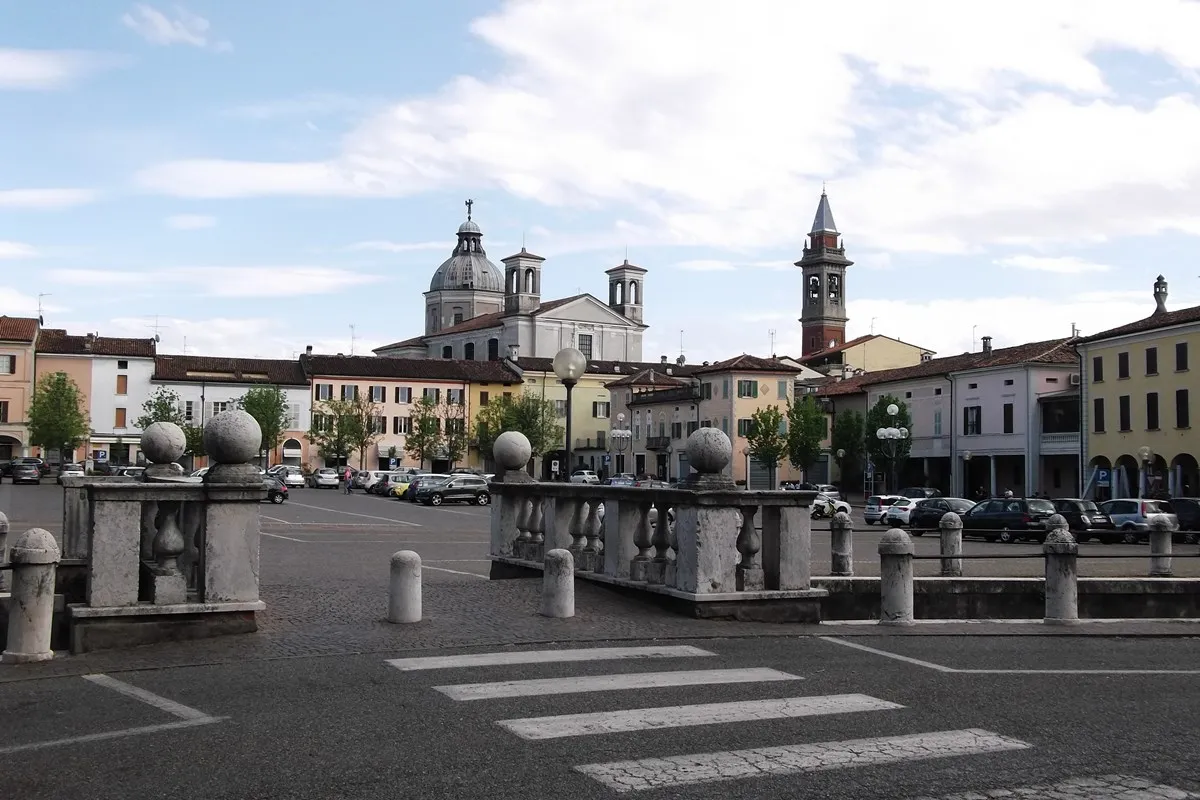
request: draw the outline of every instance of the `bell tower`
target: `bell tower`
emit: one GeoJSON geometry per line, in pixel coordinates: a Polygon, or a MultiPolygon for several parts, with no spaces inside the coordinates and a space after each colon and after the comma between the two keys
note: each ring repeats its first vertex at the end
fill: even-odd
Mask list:
{"type": "Polygon", "coordinates": [[[854,263],[846,258],[844,247],[834,221],[826,193],[823,189],[809,238],[808,246],[804,248],[802,258],[794,264],[803,270],[804,290],[801,321],[803,334],[802,357],[844,344],[847,315],[845,303],[845,270],[854,263]]]}

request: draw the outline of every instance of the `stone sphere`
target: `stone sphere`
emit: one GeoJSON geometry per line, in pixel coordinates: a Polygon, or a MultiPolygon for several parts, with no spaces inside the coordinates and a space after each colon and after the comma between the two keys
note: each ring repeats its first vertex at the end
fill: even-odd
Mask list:
{"type": "Polygon", "coordinates": [[[493,447],[493,458],[504,470],[519,471],[526,468],[532,452],[530,443],[526,436],[518,431],[508,431],[501,434],[495,441],[493,447]]]}
{"type": "Polygon", "coordinates": [[[686,450],[689,466],[703,474],[714,474],[722,472],[732,461],[732,445],[728,436],[716,427],[702,427],[693,432],[687,439],[686,450]]]}
{"type": "Polygon", "coordinates": [[[259,455],[262,439],[261,428],[253,416],[241,409],[233,409],[218,414],[206,423],[203,434],[203,442],[208,455],[215,464],[243,464],[252,462],[259,455]]]}
{"type": "Polygon", "coordinates": [[[160,421],[152,424],[142,433],[140,440],[140,448],[145,455],[148,461],[154,464],[168,464],[173,463],[182,456],[186,449],[186,436],[181,427],[173,423],[160,421]]]}

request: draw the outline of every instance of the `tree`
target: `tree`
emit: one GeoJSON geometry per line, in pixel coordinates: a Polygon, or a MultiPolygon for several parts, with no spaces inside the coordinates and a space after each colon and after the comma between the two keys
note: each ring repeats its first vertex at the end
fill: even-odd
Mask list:
{"type": "Polygon", "coordinates": [[[565,428],[558,424],[558,416],[554,402],[531,392],[525,392],[519,397],[511,400],[511,416],[504,430],[518,430],[528,438],[531,448],[531,456],[536,457],[557,449],[565,442],[565,428]]]}
{"type": "Polygon", "coordinates": [[[465,457],[468,444],[468,431],[466,425],[466,409],[464,403],[455,403],[447,401],[441,406],[440,413],[444,423],[443,445],[450,468],[465,457]]]}
{"type": "MultiPolygon", "coordinates": [[[[906,405],[890,394],[880,397],[866,415],[864,436],[866,450],[873,464],[885,467],[891,476],[892,483],[896,483],[901,467],[908,457],[911,449],[911,415],[906,405]],[[877,435],[879,428],[907,428],[910,435],[902,439],[880,440],[877,435]],[[898,413],[894,418],[886,412],[890,403],[898,406],[898,413]]],[[[897,490],[899,486],[891,486],[892,491],[897,490]]]]}
{"type": "Polygon", "coordinates": [[[354,421],[350,428],[350,440],[351,448],[359,452],[359,469],[365,469],[366,452],[386,433],[386,418],[380,412],[380,406],[370,400],[368,395],[358,395],[346,402],[348,416],[353,417],[354,421]]]}
{"type": "Polygon", "coordinates": [[[747,436],[747,450],[752,457],[768,467],[772,488],[775,484],[776,470],[783,456],[788,453],[788,438],[784,429],[784,417],[777,406],[771,406],[754,411],[750,419],[750,430],[747,436]]]}
{"type": "Polygon", "coordinates": [[[795,468],[804,470],[806,480],[808,471],[821,455],[823,442],[828,428],[825,412],[811,395],[804,395],[793,402],[789,402],[787,408],[787,452],[791,463],[795,468]]]}
{"type": "Polygon", "coordinates": [[[351,401],[336,400],[332,399],[324,401],[314,409],[312,424],[308,433],[309,441],[316,445],[321,456],[339,463],[347,459],[354,448],[354,443],[362,438],[358,427],[362,421],[355,413],[351,401]]]}
{"type": "Polygon", "coordinates": [[[181,399],[179,394],[173,390],[166,387],[159,387],[142,405],[142,414],[134,422],[135,427],[143,431],[156,422],[170,422],[182,427],[185,423],[184,415],[181,405],[181,399]]]}
{"type": "Polygon", "coordinates": [[[265,462],[269,454],[280,442],[283,434],[289,427],[290,410],[286,395],[277,385],[250,389],[235,402],[237,406],[252,416],[259,424],[262,434],[260,449],[265,462]]]}
{"type": "Polygon", "coordinates": [[[417,460],[423,469],[426,460],[433,461],[444,447],[444,439],[441,428],[441,418],[438,405],[431,397],[423,396],[413,406],[410,418],[412,428],[405,438],[405,450],[413,458],[417,460]]]}
{"type": "Polygon", "coordinates": [[[495,441],[502,432],[511,429],[512,411],[512,398],[502,396],[493,399],[487,404],[479,408],[476,415],[474,425],[474,437],[477,442],[478,449],[485,459],[491,458],[495,441]]]}
{"type": "Polygon", "coordinates": [[[194,425],[185,425],[183,428],[186,440],[186,446],[185,453],[192,455],[194,457],[206,457],[207,453],[203,441],[203,427],[194,425]]]}
{"type": "Polygon", "coordinates": [[[847,488],[847,484],[858,484],[864,464],[865,445],[864,436],[864,420],[862,414],[852,410],[836,414],[831,436],[831,448],[840,468],[842,489],[847,488]],[[839,451],[845,453],[840,458],[836,457],[839,451]]]}
{"type": "Polygon", "coordinates": [[[27,414],[31,441],[41,447],[44,452],[57,452],[62,457],[64,451],[72,451],[88,438],[91,432],[89,418],[83,406],[83,398],[78,386],[66,373],[56,372],[43,376],[37,383],[27,414]]]}

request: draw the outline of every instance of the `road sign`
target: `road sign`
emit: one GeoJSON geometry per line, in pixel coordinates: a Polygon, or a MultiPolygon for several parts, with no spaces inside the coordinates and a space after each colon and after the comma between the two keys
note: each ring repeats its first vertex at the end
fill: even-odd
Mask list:
{"type": "Polygon", "coordinates": [[[96,461],[103,462],[107,461],[108,452],[103,450],[98,451],[93,451],[93,459],[96,461]]]}
{"type": "Polygon", "coordinates": [[[389,459],[389,469],[394,469],[398,466],[398,461],[395,457],[389,459]]]}
{"type": "Polygon", "coordinates": [[[611,456],[608,454],[604,454],[603,457],[603,463],[608,464],[611,460],[611,456]]]}
{"type": "Polygon", "coordinates": [[[1102,488],[1111,488],[1111,472],[1107,469],[1098,469],[1096,473],[1096,486],[1102,488]]]}
{"type": "Polygon", "coordinates": [[[555,473],[559,472],[560,467],[559,466],[559,460],[552,460],[551,465],[551,472],[555,473]]]}

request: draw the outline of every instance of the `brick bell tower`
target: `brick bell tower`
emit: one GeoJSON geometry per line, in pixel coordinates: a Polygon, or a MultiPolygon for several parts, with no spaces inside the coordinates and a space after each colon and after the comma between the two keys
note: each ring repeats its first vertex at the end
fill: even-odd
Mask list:
{"type": "Polygon", "coordinates": [[[804,294],[801,322],[803,334],[802,357],[844,344],[847,315],[845,304],[845,271],[853,262],[847,259],[837,230],[826,194],[823,189],[809,238],[808,246],[804,248],[802,258],[794,264],[803,270],[804,294]]]}

